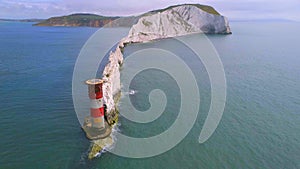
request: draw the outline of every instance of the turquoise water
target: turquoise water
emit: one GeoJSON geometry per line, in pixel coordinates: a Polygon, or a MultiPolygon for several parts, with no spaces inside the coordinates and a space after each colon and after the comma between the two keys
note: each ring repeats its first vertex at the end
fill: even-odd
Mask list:
{"type": "MultiPolygon", "coordinates": [[[[300,106],[300,61],[299,56],[300,50],[298,43],[300,23],[278,23],[274,22],[266,23],[242,22],[230,23],[234,34],[229,36],[209,35],[210,39],[216,48],[224,65],[227,81],[227,97],[226,106],[223,117],[216,131],[210,139],[203,144],[198,144],[198,138],[210,105],[210,85],[208,76],[202,63],[194,57],[192,53],[184,48],[178,48],[177,43],[169,39],[154,43],[129,45],[125,51],[125,57],[135,51],[152,47],[165,47],[182,55],[196,77],[201,97],[200,111],[195,125],[186,138],[170,151],[155,157],[143,159],[134,159],[119,157],[110,153],[106,153],[96,160],[88,161],[86,155],[89,144],[80,128],[73,106],[71,93],[73,68],[78,54],[85,41],[98,29],[90,28],[32,27],[30,23],[0,22],[0,123],[0,168],[108,168],[228,168],[300,168],[299,158],[300,154],[300,118],[299,114],[300,106]]],[[[178,112],[178,87],[173,79],[166,73],[156,70],[149,70],[138,74],[131,84],[131,88],[139,92],[130,98],[138,110],[144,110],[149,109],[148,95],[151,90],[157,88],[164,90],[168,98],[168,104],[165,111],[160,118],[149,124],[137,124],[122,118],[120,129],[122,133],[132,136],[140,137],[153,136],[167,129],[174,121],[178,112]]],[[[183,37],[188,41],[197,43],[201,35],[183,37]]],[[[130,65],[124,64],[124,69],[135,69],[130,65]]]]}

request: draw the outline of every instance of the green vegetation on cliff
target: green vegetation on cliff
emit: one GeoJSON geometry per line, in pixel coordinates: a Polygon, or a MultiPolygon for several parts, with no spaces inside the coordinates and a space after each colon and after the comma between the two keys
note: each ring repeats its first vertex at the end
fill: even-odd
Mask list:
{"type": "MultiPolygon", "coordinates": [[[[195,6],[208,13],[216,15],[220,15],[221,14],[217,12],[213,7],[205,5],[197,4],[179,4],[181,5],[176,5],[172,6],[162,9],[150,11],[149,14],[153,14],[154,13],[166,11],[166,10],[171,9],[175,7],[177,7],[185,5],[190,5],[195,6]]],[[[148,14],[147,12],[146,14],[148,14]]]]}
{"type": "MultiPolygon", "coordinates": [[[[66,16],[57,17],[53,17],[33,25],[38,26],[77,26],[96,27],[103,27],[104,25],[108,27],[130,27],[136,23],[139,19],[140,18],[146,15],[151,15],[156,13],[165,11],[172,8],[184,5],[190,5],[195,6],[208,13],[216,15],[220,15],[213,7],[204,5],[196,4],[183,4],[179,5],[176,5],[168,7],[164,9],[154,10],[138,16],[120,17],[113,17],[103,16],[92,14],[78,13],[80,14],[73,14],[66,16]]],[[[144,23],[147,24],[149,23],[144,23]]]]}
{"type": "Polygon", "coordinates": [[[80,26],[97,27],[101,27],[107,24],[116,19],[121,18],[119,17],[108,17],[92,14],[72,14],[72,15],[57,17],[53,17],[39,23],[35,24],[35,26],[80,26]]]}

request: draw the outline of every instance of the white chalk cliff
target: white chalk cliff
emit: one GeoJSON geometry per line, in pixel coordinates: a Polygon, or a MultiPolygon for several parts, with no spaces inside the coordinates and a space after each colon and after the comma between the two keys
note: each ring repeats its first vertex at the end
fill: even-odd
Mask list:
{"type": "MultiPolygon", "coordinates": [[[[133,25],[127,37],[124,37],[119,43],[115,50],[110,53],[108,62],[103,71],[103,79],[107,81],[103,85],[103,98],[107,108],[106,115],[108,122],[113,121],[114,123],[118,113],[116,97],[118,97],[121,89],[120,74],[120,68],[123,63],[123,55],[122,51],[126,44],[133,43],[141,43],[159,39],[179,36],[196,33],[228,34],[232,33],[231,32],[227,18],[221,15],[211,7],[197,4],[187,4],[185,5],[179,5],[160,10],[152,11],[138,17],[140,18],[137,23],[133,25]]],[[[99,144],[102,148],[106,146],[105,144],[99,144]]]]}
{"type": "Polygon", "coordinates": [[[108,63],[105,67],[103,73],[103,79],[107,82],[103,84],[103,95],[104,101],[107,107],[107,112],[110,112],[115,110],[115,105],[114,96],[119,93],[121,89],[120,74],[120,66],[122,65],[123,61],[123,55],[121,51],[121,48],[118,46],[114,52],[110,52],[109,58],[109,62],[108,63]]]}
{"type": "Polygon", "coordinates": [[[181,36],[194,33],[224,34],[230,34],[231,32],[228,21],[226,17],[222,16],[218,13],[211,7],[198,5],[189,4],[191,5],[183,5],[171,7],[154,13],[149,13],[139,19],[137,24],[133,25],[127,37],[124,41],[131,42],[143,42],[157,39],[181,36]],[[207,12],[210,10],[215,12],[207,12]],[[207,7],[202,9],[201,7],[207,7]],[[209,10],[204,10],[208,8],[209,10]]]}
{"type": "Polygon", "coordinates": [[[230,34],[231,32],[227,18],[221,15],[211,7],[197,4],[187,4],[185,5],[181,5],[169,7],[165,9],[149,12],[141,16],[137,23],[130,29],[128,36],[121,40],[115,51],[111,52],[109,57],[109,61],[103,72],[103,78],[108,82],[103,85],[104,97],[104,102],[106,103],[108,112],[115,111],[116,108],[114,98],[115,95],[120,92],[121,87],[120,76],[120,68],[123,62],[123,58],[122,49],[129,43],[141,43],[153,40],[172,37],[181,36],[189,34],[198,33],[223,34],[230,34]]]}

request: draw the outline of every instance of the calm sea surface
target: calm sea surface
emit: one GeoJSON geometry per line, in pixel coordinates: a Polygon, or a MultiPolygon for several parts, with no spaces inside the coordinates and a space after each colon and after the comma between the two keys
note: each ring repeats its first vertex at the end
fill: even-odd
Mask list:
{"type": "MultiPolygon", "coordinates": [[[[293,169],[300,168],[300,72],[299,23],[279,22],[239,22],[231,23],[233,34],[228,36],[214,35],[208,36],[218,52],[223,63],[227,81],[227,96],[226,107],[221,121],[216,131],[210,139],[203,144],[199,144],[198,138],[210,105],[210,84],[208,75],[202,63],[194,57],[192,52],[185,48],[178,48],[177,43],[170,39],[152,43],[130,45],[125,50],[125,57],[138,50],[150,48],[165,47],[181,55],[196,77],[201,97],[200,111],[194,127],[183,141],[174,148],[158,156],[142,159],[134,159],[119,157],[110,153],[106,153],[93,161],[89,161],[86,156],[89,144],[80,127],[72,102],[72,76],[75,63],[81,48],[87,40],[97,29],[93,28],[33,27],[30,23],[0,22],[0,155],[0,169],[63,168],[99,168],[108,169],[123,168],[133,169],[168,168],[172,169],[193,168],[248,168],[293,169]]],[[[180,96],[174,79],[166,73],[154,69],[139,73],[131,83],[129,87],[139,92],[129,97],[137,109],[144,111],[149,108],[148,95],[150,91],[157,88],[165,91],[168,101],[165,111],[160,118],[150,124],[138,124],[121,117],[120,131],[124,134],[137,137],[146,137],[158,134],[169,128],[177,117],[180,100],[176,99],[180,96]]],[[[186,41],[197,43],[201,35],[185,36],[186,41]]],[[[123,69],[134,69],[134,65],[124,63],[123,69]]]]}

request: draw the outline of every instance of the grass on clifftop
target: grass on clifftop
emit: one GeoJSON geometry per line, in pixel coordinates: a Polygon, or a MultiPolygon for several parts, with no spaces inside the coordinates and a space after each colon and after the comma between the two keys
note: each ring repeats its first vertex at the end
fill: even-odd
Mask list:
{"type": "Polygon", "coordinates": [[[120,18],[118,17],[107,17],[94,14],[76,13],[78,14],[73,14],[65,16],[56,17],[52,17],[48,19],[43,21],[36,24],[35,25],[39,26],[57,24],[75,24],[73,23],[82,24],[87,24],[91,21],[97,21],[110,20],[114,20],[120,18]]]}
{"type": "Polygon", "coordinates": [[[169,9],[173,9],[172,8],[181,6],[186,5],[190,5],[195,6],[199,8],[208,13],[216,15],[220,15],[221,14],[217,12],[213,7],[205,5],[197,4],[183,4],[179,5],[176,5],[168,7],[164,9],[156,10],[149,12],[152,13],[157,12],[161,12],[165,11],[169,9]]]}
{"type": "Polygon", "coordinates": [[[107,19],[116,19],[120,17],[110,17],[102,16],[93,14],[89,14],[79,13],[77,14],[72,14],[67,16],[63,16],[71,20],[73,19],[77,20],[78,19],[85,19],[92,20],[107,19]]]}

